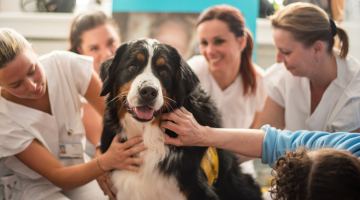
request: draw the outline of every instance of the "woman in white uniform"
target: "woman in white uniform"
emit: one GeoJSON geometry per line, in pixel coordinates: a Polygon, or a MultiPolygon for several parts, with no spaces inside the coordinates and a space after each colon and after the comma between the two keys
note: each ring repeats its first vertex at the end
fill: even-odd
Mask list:
{"type": "MultiPolygon", "coordinates": [[[[79,54],[94,57],[94,68],[97,73],[100,74],[99,68],[102,62],[114,55],[115,51],[121,45],[120,30],[113,18],[106,16],[102,11],[99,10],[95,11],[91,11],[80,14],[74,19],[70,28],[70,51],[79,54]]],[[[82,105],[84,109],[83,121],[87,137],[91,143],[95,146],[100,139],[100,134],[102,130],[102,118],[92,106],[84,99],[82,99],[83,103],[82,105]]]]}
{"type": "Polygon", "coordinates": [[[278,49],[277,56],[277,62],[266,71],[264,82],[268,97],[259,122],[255,127],[259,129],[262,125],[269,124],[277,128],[294,131],[304,129],[331,132],[358,132],[360,127],[360,62],[348,55],[349,43],[347,33],[341,28],[336,26],[334,22],[328,16],[324,10],[312,4],[306,3],[294,3],[286,6],[270,17],[275,45],[278,49]],[[341,46],[340,50],[333,48],[335,36],[338,36],[341,46]]]}
{"type": "Polygon", "coordinates": [[[141,158],[131,158],[132,154],[142,151],[145,147],[141,146],[129,149],[132,145],[141,142],[141,137],[122,144],[115,139],[109,151],[95,159],[90,161],[84,153],[85,132],[81,119],[81,108],[80,95],[85,97],[102,116],[104,112],[104,100],[98,97],[101,87],[101,83],[97,74],[93,69],[92,58],[78,55],[67,52],[55,51],[39,58],[29,43],[19,34],[12,29],[2,28],[0,32],[0,130],[0,199],[53,199],[57,200],[74,199],[107,199],[96,183],[94,179],[112,169],[119,169],[138,170],[138,165],[142,162],[141,158]]]}
{"type": "MultiPolygon", "coordinates": [[[[82,13],[75,17],[70,28],[70,51],[79,54],[94,57],[94,68],[97,73],[100,74],[99,68],[102,62],[114,55],[115,51],[121,45],[121,40],[119,27],[113,18],[106,16],[106,14],[99,10],[95,11],[91,11],[82,13]]],[[[82,120],[84,124],[86,135],[88,140],[86,143],[86,153],[91,156],[100,154],[99,148],[95,151],[97,144],[100,139],[103,128],[102,125],[102,116],[83,98],[81,98],[83,109],[83,116],[82,120]]],[[[109,176],[106,175],[96,178],[100,186],[109,197],[113,198],[113,195],[108,188],[109,188],[105,182],[109,182],[109,176]]]]}
{"type": "MultiPolygon", "coordinates": [[[[277,63],[267,69],[264,79],[265,88],[268,95],[261,117],[255,128],[259,128],[263,125],[268,124],[280,129],[287,129],[291,131],[304,130],[334,132],[358,132],[360,127],[360,63],[353,58],[347,55],[349,42],[346,32],[332,21],[324,10],[312,4],[306,3],[294,3],[286,6],[278,11],[270,18],[273,29],[274,43],[278,50],[277,55],[277,63]],[[340,50],[334,49],[334,36],[338,36],[341,46],[340,50]]],[[[264,199],[270,199],[269,193],[264,193],[264,199]]]]}
{"type": "MultiPolygon", "coordinates": [[[[191,58],[188,63],[199,77],[202,88],[207,92],[216,103],[222,115],[223,123],[223,127],[228,128],[252,128],[263,108],[266,97],[266,93],[264,89],[261,76],[263,72],[261,68],[255,65],[252,61],[253,42],[251,34],[249,30],[245,28],[245,19],[238,9],[228,5],[217,5],[209,8],[203,11],[199,17],[197,24],[197,34],[200,45],[200,51],[202,55],[191,58]]],[[[248,161],[242,164],[243,172],[251,174],[255,176],[253,161],[248,161]]],[[[247,157],[241,156],[239,162],[245,161],[247,157]]]]}

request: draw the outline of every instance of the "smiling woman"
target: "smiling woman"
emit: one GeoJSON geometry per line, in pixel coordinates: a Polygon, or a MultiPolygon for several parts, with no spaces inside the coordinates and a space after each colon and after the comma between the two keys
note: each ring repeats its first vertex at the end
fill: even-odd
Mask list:
{"type": "MultiPolygon", "coordinates": [[[[222,115],[223,127],[230,128],[251,128],[256,122],[265,102],[266,95],[262,81],[263,70],[252,61],[253,43],[251,32],[245,26],[245,19],[241,12],[236,8],[228,5],[217,5],[204,10],[199,16],[196,29],[201,55],[195,56],[188,61],[189,64],[200,79],[201,87],[210,95],[212,100],[215,101],[222,115]]],[[[241,165],[246,173],[252,173],[255,177],[255,172],[252,161],[250,161],[241,165]]],[[[238,162],[244,162],[247,159],[243,159],[238,162]]]]}
{"type": "Polygon", "coordinates": [[[80,54],[90,56],[94,58],[94,66],[95,70],[99,73],[98,69],[101,63],[111,56],[113,56],[115,51],[121,43],[120,32],[119,28],[115,21],[111,18],[106,16],[102,11],[93,11],[89,12],[86,12],[79,15],[73,20],[71,27],[70,38],[71,46],[70,51],[80,54]]]}
{"type": "Polygon", "coordinates": [[[22,98],[33,99],[37,99],[43,96],[47,89],[45,75],[43,69],[39,65],[39,61],[33,55],[35,51],[31,48],[27,48],[22,54],[18,55],[18,59],[13,60],[8,62],[7,67],[3,68],[0,72],[0,77],[9,77],[7,78],[0,79],[0,84],[5,89],[2,95],[6,96],[10,99],[16,99],[20,100],[22,98]]]}
{"type": "MultiPolygon", "coordinates": [[[[115,52],[121,43],[120,32],[119,28],[115,21],[110,17],[106,16],[102,11],[90,11],[78,15],[73,21],[71,27],[70,38],[71,46],[70,51],[80,54],[93,57],[94,61],[94,70],[99,74],[99,68],[102,62],[114,55],[115,52]]],[[[102,130],[102,116],[84,99],[82,99],[83,111],[83,116],[82,120],[84,124],[87,137],[91,144],[87,145],[87,152],[93,156],[94,147],[99,143],[102,130]]],[[[104,177],[98,177],[98,182],[103,189],[105,193],[111,196],[112,195],[105,183],[104,177]]]]}
{"type": "Polygon", "coordinates": [[[121,144],[115,139],[106,153],[92,160],[84,153],[85,131],[81,119],[81,107],[80,96],[85,97],[100,115],[104,115],[104,98],[99,98],[101,83],[99,77],[93,68],[93,63],[91,58],[64,51],[55,51],[38,58],[34,50],[25,38],[12,29],[0,28],[0,129],[0,187],[17,188],[9,192],[0,192],[0,199],[52,199],[56,200],[65,199],[108,199],[93,180],[112,169],[127,169],[136,171],[142,162],[140,158],[133,159],[129,156],[140,151],[145,147],[127,149],[142,140],[137,138],[125,144],[121,144]],[[66,157],[60,151],[66,147],[66,157]]]}
{"type": "Polygon", "coordinates": [[[329,18],[326,12],[317,6],[309,3],[294,3],[286,6],[278,11],[270,18],[273,29],[274,43],[278,50],[277,55],[277,63],[268,69],[264,78],[265,87],[269,96],[259,122],[255,127],[259,128],[266,123],[281,129],[285,128],[293,131],[306,129],[333,132],[343,131],[350,132],[360,130],[360,92],[359,88],[360,80],[360,62],[348,55],[349,43],[346,31],[335,24],[333,20],[329,18]],[[336,36],[341,44],[340,49],[333,48],[336,36]]]}

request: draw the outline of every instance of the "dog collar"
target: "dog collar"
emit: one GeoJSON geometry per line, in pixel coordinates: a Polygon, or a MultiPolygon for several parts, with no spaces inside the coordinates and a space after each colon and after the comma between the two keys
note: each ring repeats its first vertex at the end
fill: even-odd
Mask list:
{"type": "Polygon", "coordinates": [[[206,152],[206,153],[202,159],[201,164],[201,166],[205,173],[207,177],[209,184],[212,185],[215,183],[216,183],[218,177],[219,171],[219,161],[217,152],[216,148],[212,147],[209,147],[206,152]]]}

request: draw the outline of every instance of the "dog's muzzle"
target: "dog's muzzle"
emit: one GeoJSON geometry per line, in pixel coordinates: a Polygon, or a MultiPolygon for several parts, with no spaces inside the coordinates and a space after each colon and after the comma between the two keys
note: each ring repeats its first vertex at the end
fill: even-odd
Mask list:
{"type": "Polygon", "coordinates": [[[140,106],[135,107],[131,107],[127,101],[126,106],[126,108],[128,113],[132,114],[133,118],[141,122],[145,122],[150,121],[160,113],[160,110],[154,110],[153,107],[158,96],[158,91],[156,88],[149,86],[144,86],[139,88],[138,93],[139,94],[138,99],[138,103],[140,106]]]}

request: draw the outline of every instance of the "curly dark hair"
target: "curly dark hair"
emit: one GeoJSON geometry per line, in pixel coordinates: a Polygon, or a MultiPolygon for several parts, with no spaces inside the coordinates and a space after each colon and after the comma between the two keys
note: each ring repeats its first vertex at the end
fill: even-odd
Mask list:
{"type": "Polygon", "coordinates": [[[360,199],[360,161],[353,155],[332,149],[322,149],[314,151],[310,155],[308,150],[303,147],[299,147],[296,152],[292,151],[286,152],[285,156],[278,159],[274,166],[272,173],[274,177],[271,183],[272,189],[270,190],[271,196],[274,200],[327,200],[335,200],[342,199],[353,200],[360,199]]]}

